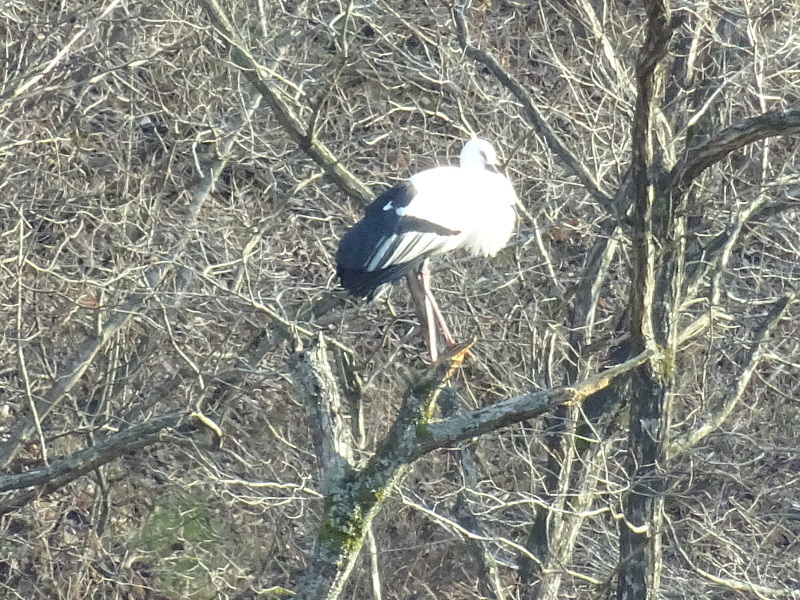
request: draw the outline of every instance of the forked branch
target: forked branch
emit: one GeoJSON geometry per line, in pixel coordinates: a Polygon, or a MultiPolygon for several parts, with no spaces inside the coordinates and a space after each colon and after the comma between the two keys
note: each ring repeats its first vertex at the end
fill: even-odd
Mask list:
{"type": "MultiPolygon", "coordinates": [[[[487,433],[544,413],[559,403],[580,402],[589,395],[609,385],[613,379],[626,373],[649,359],[649,352],[641,355],[592,377],[572,387],[531,393],[440,421],[430,420],[436,401],[459,364],[458,360],[442,359],[408,393],[391,429],[367,464],[362,469],[349,471],[343,476],[329,477],[327,500],[313,559],[295,591],[295,599],[336,599],[346,583],[373,519],[392,489],[416,459],[436,449],[487,433]]],[[[327,360],[323,353],[316,357],[324,364],[327,360]]]]}
{"type": "Polygon", "coordinates": [[[360,179],[340,163],[338,158],[314,135],[313,128],[305,126],[284,99],[276,86],[265,77],[266,70],[256,61],[236,34],[229,20],[216,0],[198,0],[213,26],[230,51],[233,62],[241,69],[243,74],[268,104],[278,122],[302,151],[323,168],[328,177],[348,195],[366,204],[372,201],[373,195],[360,179]]]}

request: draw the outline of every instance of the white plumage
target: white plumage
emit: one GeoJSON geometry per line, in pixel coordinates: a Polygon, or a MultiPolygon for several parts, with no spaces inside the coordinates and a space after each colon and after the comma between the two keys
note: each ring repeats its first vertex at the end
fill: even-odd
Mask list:
{"type": "MultiPolygon", "coordinates": [[[[453,342],[429,289],[426,266],[427,258],[461,248],[475,255],[492,256],[505,246],[513,232],[516,220],[515,206],[518,200],[510,181],[498,171],[496,151],[488,141],[473,138],[465,144],[460,156],[460,167],[446,166],[422,171],[381,194],[367,209],[364,217],[341,238],[336,257],[338,274],[344,287],[356,296],[372,298],[378,289],[387,284],[395,283],[405,276],[415,273],[426,301],[426,315],[432,310],[440,325],[447,344],[453,342]]],[[[434,343],[430,351],[435,360],[436,352],[434,343]]],[[[412,278],[408,278],[414,292],[412,278]]],[[[429,334],[433,330],[428,322],[429,334]]]]}

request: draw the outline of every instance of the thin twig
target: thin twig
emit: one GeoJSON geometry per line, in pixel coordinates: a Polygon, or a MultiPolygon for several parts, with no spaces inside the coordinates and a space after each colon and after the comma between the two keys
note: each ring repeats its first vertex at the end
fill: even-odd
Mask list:
{"type": "Polygon", "coordinates": [[[743,396],[764,354],[767,340],[794,299],[794,295],[787,295],[777,301],[759,326],[749,352],[748,359],[741,372],[735,379],[736,383],[735,389],[709,417],[706,423],[694,427],[683,435],[676,437],[668,447],[667,451],[669,456],[675,456],[683,453],[695,446],[707,436],[717,430],[730,415],[743,396]]]}

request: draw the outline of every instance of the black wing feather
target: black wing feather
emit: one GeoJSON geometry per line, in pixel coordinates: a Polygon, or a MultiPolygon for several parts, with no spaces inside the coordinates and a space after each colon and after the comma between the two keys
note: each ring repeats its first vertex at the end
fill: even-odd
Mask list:
{"type": "Polygon", "coordinates": [[[375,259],[380,251],[385,258],[391,257],[407,236],[420,236],[427,233],[434,233],[441,236],[450,236],[460,233],[422,219],[398,214],[396,209],[408,206],[416,193],[412,182],[405,180],[383,193],[366,209],[364,218],[349,230],[340,241],[336,256],[337,272],[343,287],[355,296],[371,298],[379,286],[397,282],[421,264],[433,251],[417,255],[409,262],[401,262],[402,255],[388,265],[380,259],[374,269],[368,269],[375,259]],[[387,248],[383,249],[384,244],[393,236],[397,236],[387,248]]]}

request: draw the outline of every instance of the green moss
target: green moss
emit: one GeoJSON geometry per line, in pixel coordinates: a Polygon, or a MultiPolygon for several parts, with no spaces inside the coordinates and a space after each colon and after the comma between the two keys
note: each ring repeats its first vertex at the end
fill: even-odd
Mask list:
{"type": "Polygon", "coordinates": [[[387,491],[383,488],[369,488],[363,487],[355,492],[354,502],[348,514],[335,514],[333,504],[328,503],[319,529],[318,537],[320,544],[326,547],[330,551],[340,555],[346,555],[358,551],[363,543],[368,516],[374,507],[382,503],[386,499],[387,491]]]}
{"type": "Polygon", "coordinates": [[[333,518],[330,514],[326,514],[321,522],[318,536],[320,544],[338,555],[348,555],[359,550],[363,542],[364,532],[364,522],[363,515],[359,510],[359,514],[340,520],[333,518]]]}
{"type": "Polygon", "coordinates": [[[436,401],[439,395],[438,392],[433,398],[429,399],[429,401],[425,408],[423,415],[423,423],[426,424],[430,422],[434,415],[436,408],[436,401]]]}
{"type": "Polygon", "coordinates": [[[329,547],[334,546],[343,546],[347,544],[347,541],[350,536],[346,530],[333,522],[329,515],[326,514],[320,525],[318,536],[321,543],[329,547]]]}
{"type": "Polygon", "coordinates": [[[161,499],[147,519],[139,535],[133,542],[135,549],[147,558],[143,560],[151,565],[153,573],[158,582],[158,592],[166,598],[175,599],[190,597],[202,600],[216,598],[219,592],[207,573],[226,564],[225,553],[220,551],[219,540],[228,536],[220,533],[224,526],[215,519],[203,497],[192,494],[161,499]]]}
{"type": "Polygon", "coordinates": [[[385,490],[381,489],[376,489],[362,488],[357,495],[356,500],[363,512],[366,512],[374,506],[382,502],[386,498],[385,490]]]}
{"type": "Polygon", "coordinates": [[[661,357],[656,362],[657,368],[662,381],[667,382],[674,376],[675,366],[675,356],[673,350],[670,348],[660,348],[661,352],[661,357]]]}
{"type": "Polygon", "coordinates": [[[280,586],[274,586],[264,590],[260,593],[270,600],[275,600],[293,597],[295,593],[288,589],[284,588],[280,586]]]}
{"type": "Polygon", "coordinates": [[[430,438],[431,436],[428,426],[428,421],[426,420],[425,422],[421,422],[417,424],[416,429],[416,434],[417,440],[425,440],[430,438]]]}

